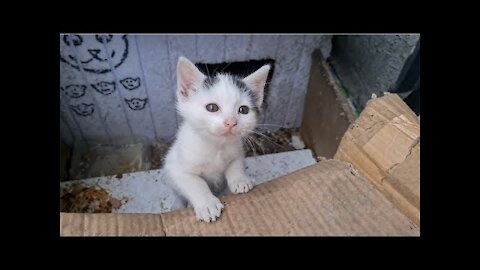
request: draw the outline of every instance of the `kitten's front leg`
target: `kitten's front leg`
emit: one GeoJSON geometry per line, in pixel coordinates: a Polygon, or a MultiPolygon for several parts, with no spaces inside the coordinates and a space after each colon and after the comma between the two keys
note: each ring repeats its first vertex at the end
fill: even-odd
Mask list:
{"type": "Polygon", "coordinates": [[[220,200],[213,195],[206,182],[200,177],[196,175],[180,172],[168,172],[175,187],[193,206],[197,220],[202,220],[207,222],[214,221],[221,215],[222,210],[224,207],[220,200]]]}
{"type": "Polygon", "coordinates": [[[227,168],[225,175],[227,179],[228,186],[232,193],[238,194],[239,193],[243,193],[247,192],[252,189],[254,185],[254,181],[249,177],[245,174],[243,160],[244,162],[244,157],[238,158],[233,161],[227,168]]]}

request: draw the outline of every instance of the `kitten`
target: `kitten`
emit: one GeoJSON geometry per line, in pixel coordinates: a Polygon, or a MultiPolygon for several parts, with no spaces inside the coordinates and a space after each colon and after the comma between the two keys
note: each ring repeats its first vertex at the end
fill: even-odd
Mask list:
{"type": "Polygon", "coordinates": [[[201,73],[195,65],[184,57],[180,57],[177,64],[177,110],[184,120],[179,129],[176,139],[166,157],[164,169],[171,186],[193,206],[197,220],[209,222],[214,221],[219,217],[224,206],[214,194],[220,192],[226,179],[227,184],[232,193],[243,193],[253,189],[254,181],[247,176],[244,171],[244,153],[242,143],[242,137],[247,135],[255,128],[260,108],[263,102],[264,87],[270,68],[269,64],[264,66],[245,78],[239,78],[225,74],[218,74],[214,77],[208,77],[201,73]]]}

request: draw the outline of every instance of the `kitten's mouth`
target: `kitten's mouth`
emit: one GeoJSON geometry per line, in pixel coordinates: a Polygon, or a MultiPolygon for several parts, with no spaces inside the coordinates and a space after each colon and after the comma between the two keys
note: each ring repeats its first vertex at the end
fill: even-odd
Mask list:
{"type": "Polygon", "coordinates": [[[238,133],[232,130],[227,130],[220,134],[221,136],[230,137],[238,136],[238,133]]]}

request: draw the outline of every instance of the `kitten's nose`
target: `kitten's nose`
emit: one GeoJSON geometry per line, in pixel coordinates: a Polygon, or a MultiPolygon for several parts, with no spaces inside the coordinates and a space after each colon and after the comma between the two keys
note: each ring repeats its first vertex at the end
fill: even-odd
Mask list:
{"type": "Polygon", "coordinates": [[[228,128],[231,128],[237,125],[237,120],[234,118],[230,118],[224,121],[224,126],[228,128]]]}

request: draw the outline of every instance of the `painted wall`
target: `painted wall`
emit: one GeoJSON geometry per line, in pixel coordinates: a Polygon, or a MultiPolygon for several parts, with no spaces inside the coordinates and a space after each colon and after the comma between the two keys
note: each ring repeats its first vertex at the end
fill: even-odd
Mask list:
{"type": "Polygon", "coordinates": [[[325,35],[86,35],[60,35],[60,127],[62,140],[71,145],[75,139],[109,139],[116,141],[123,139],[172,140],[181,120],[175,111],[176,65],[178,57],[182,55],[197,63],[216,63],[268,59],[275,59],[274,73],[269,88],[269,95],[266,101],[268,107],[261,122],[271,125],[272,128],[300,126],[302,117],[304,100],[307,87],[313,50],[320,49],[325,57],[330,56],[331,44],[331,36],[325,35]]]}

